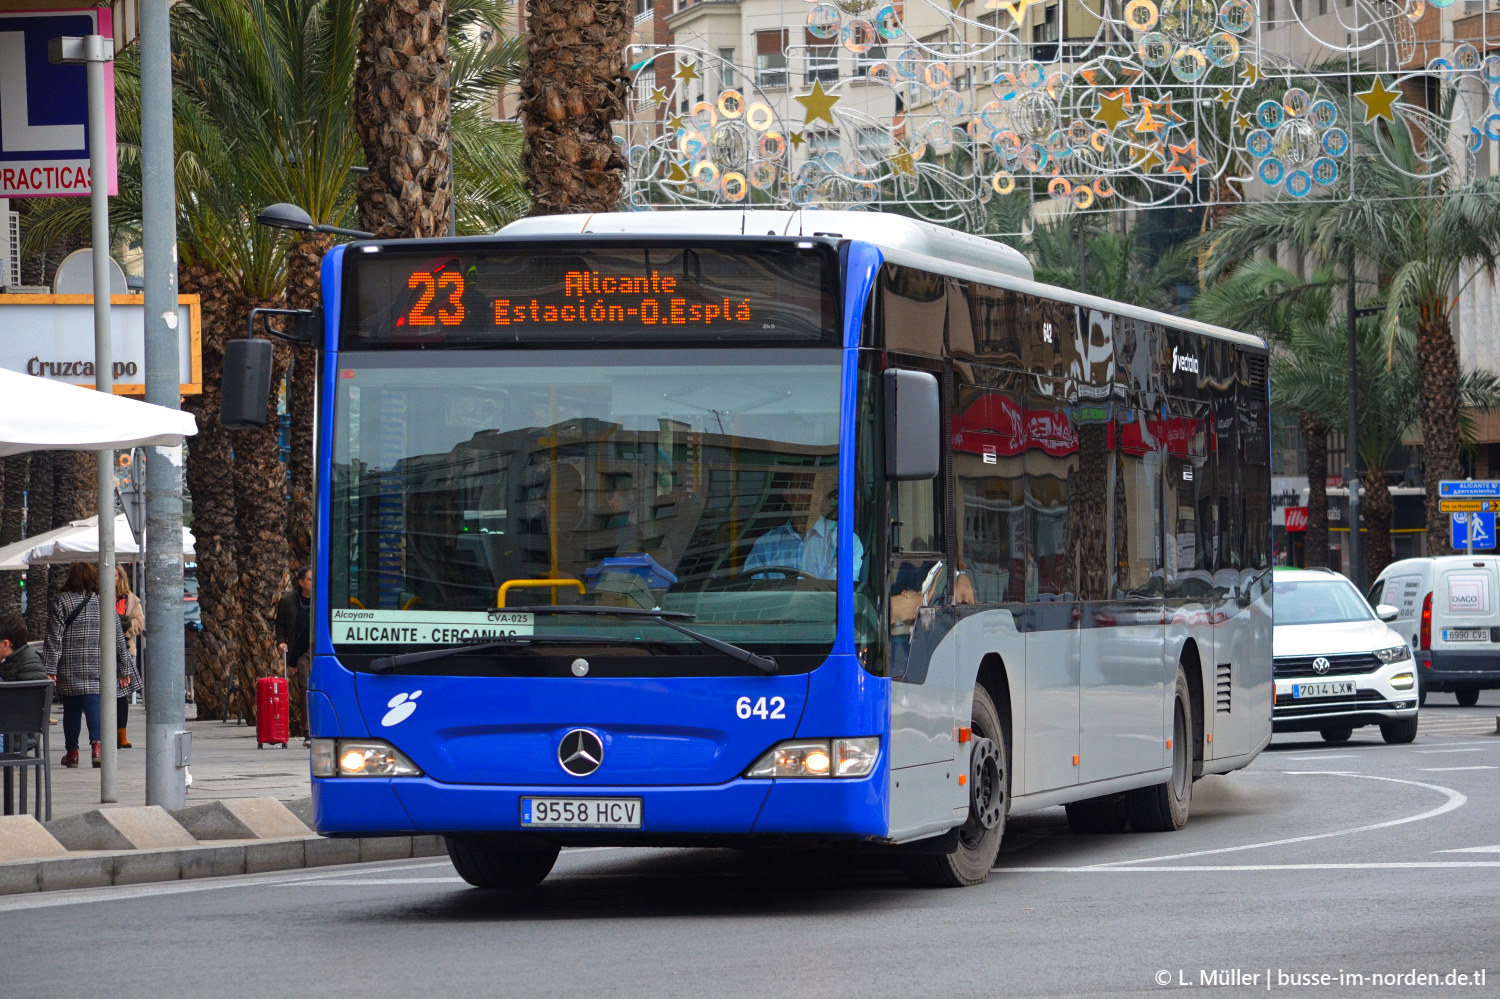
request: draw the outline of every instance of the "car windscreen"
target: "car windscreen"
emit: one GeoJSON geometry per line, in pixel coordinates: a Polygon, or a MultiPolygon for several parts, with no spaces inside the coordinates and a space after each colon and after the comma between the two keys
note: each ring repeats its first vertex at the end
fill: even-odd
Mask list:
{"type": "Polygon", "coordinates": [[[1371,620],[1374,616],[1365,600],[1351,584],[1341,579],[1297,580],[1276,579],[1274,586],[1275,618],[1276,625],[1324,624],[1371,620]]]}

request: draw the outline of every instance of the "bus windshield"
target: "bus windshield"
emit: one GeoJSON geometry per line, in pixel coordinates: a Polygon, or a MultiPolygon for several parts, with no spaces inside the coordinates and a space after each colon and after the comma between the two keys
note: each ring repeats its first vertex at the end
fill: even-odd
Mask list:
{"type": "MultiPolygon", "coordinates": [[[[367,351],[340,354],[335,378],[329,589],[333,646],[354,669],[367,656],[518,634],[535,636],[509,657],[545,650],[549,633],[569,642],[596,635],[602,656],[690,660],[712,660],[702,645],[653,622],[627,616],[530,614],[528,606],[572,604],[684,612],[702,633],[770,655],[826,656],[834,634],[840,380],[839,351],[822,348],[773,350],[367,351]]],[[[444,669],[476,669],[477,655],[441,660],[444,669]]],[[[741,672],[743,663],[717,664],[741,672]]]]}

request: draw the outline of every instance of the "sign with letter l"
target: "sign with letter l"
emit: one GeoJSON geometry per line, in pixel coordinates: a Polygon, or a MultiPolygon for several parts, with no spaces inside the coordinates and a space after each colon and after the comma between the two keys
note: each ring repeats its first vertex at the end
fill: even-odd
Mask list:
{"type": "Polygon", "coordinates": [[[90,143],[104,141],[109,165],[108,194],[118,194],[112,62],[104,65],[106,96],[106,136],[89,136],[86,66],[54,64],[50,61],[48,48],[50,39],[94,35],[112,36],[112,15],[109,8],[0,13],[0,197],[85,196],[91,194],[90,143]]]}

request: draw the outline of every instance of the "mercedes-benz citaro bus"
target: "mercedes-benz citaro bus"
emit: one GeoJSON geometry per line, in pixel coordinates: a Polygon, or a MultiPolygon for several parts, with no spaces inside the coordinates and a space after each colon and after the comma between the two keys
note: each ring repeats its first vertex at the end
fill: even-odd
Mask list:
{"type": "Polygon", "coordinates": [[[325,257],[318,442],[317,587],[309,710],[316,829],[327,836],[442,834],[461,877],[478,887],[530,887],[548,875],[562,846],[594,845],[883,846],[922,884],[974,885],[991,870],[1008,815],[1064,804],[1075,830],[1174,830],[1186,822],[1195,778],[1245,767],[1269,741],[1272,691],[1268,388],[1265,344],[1249,336],[1035,282],[1025,258],[1000,243],[872,212],[713,211],[532,217],[485,238],[352,243],[325,257]]]}

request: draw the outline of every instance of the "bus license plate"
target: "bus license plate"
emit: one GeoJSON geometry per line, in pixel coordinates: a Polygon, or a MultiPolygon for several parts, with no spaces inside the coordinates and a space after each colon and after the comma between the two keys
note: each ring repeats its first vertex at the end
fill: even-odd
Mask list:
{"type": "Polygon", "coordinates": [[[639,829],[642,825],[642,798],[524,797],[521,801],[521,826],[531,828],[541,827],[564,828],[610,828],[639,829]]]}
{"type": "Polygon", "coordinates": [[[1488,642],[1490,638],[1489,629],[1443,629],[1442,634],[1443,641],[1458,642],[1488,642]]]}
{"type": "Polygon", "coordinates": [[[1345,695],[1351,695],[1355,693],[1355,685],[1353,681],[1340,681],[1338,682],[1327,682],[1295,684],[1292,691],[1294,699],[1326,697],[1345,695]]]}

